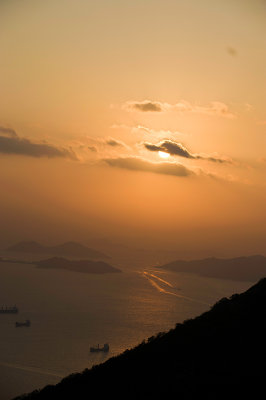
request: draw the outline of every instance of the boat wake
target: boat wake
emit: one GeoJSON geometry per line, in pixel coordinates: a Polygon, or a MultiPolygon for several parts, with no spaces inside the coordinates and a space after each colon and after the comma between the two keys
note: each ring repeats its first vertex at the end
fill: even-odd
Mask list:
{"type": "Polygon", "coordinates": [[[9,367],[9,368],[18,369],[23,371],[36,373],[44,375],[51,376],[58,378],[62,378],[65,376],[53,372],[47,371],[34,367],[22,366],[24,365],[10,363],[2,362],[0,360],[0,366],[9,367]]]}
{"type": "Polygon", "coordinates": [[[210,306],[212,304],[203,301],[176,293],[172,291],[167,290],[161,286],[159,285],[158,281],[163,284],[170,288],[174,289],[174,286],[169,282],[157,276],[156,275],[146,271],[143,271],[139,273],[146,278],[155,289],[161,293],[174,296],[179,298],[193,302],[210,306]]]}
{"type": "Polygon", "coordinates": [[[172,288],[173,288],[173,285],[167,281],[159,277],[154,274],[149,273],[145,271],[142,273],[144,274],[151,277],[156,279],[157,280],[158,280],[168,286],[172,288]]]}

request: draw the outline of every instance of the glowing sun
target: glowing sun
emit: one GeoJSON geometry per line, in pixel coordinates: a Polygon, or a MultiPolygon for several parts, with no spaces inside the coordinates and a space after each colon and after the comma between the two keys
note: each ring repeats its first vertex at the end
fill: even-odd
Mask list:
{"type": "Polygon", "coordinates": [[[162,151],[159,151],[158,153],[161,158],[165,159],[169,158],[170,154],[162,151]]]}

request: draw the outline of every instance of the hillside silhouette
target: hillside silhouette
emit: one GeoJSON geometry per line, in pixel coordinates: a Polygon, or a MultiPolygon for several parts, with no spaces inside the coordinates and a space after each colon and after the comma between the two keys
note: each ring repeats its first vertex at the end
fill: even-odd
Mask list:
{"type": "Polygon", "coordinates": [[[135,348],[81,373],[73,374],[65,378],[58,384],[54,386],[48,386],[41,390],[16,398],[22,400],[103,398],[128,399],[210,399],[257,399],[262,388],[264,392],[264,384],[266,369],[266,311],[266,279],[264,278],[244,293],[234,295],[230,298],[223,298],[208,311],[193,319],[188,320],[166,333],[160,333],[156,336],[148,339],[135,348]]]}
{"type": "Polygon", "coordinates": [[[53,257],[48,259],[39,261],[33,263],[40,268],[51,269],[61,269],[66,270],[83,273],[91,273],[98,274],[111,273],[122,272],[119,269],[114,267],[107,263],[102,261],[80,260],[70,260],[60,257],[53,257]]]}
{"type": "Polygon", "coordinates": [[[259,255],[254,255],[254,256],[231,258],[232,259],[221,259],[213,257],[204,259],[187,261],[183,260],[177,260],[166,264],[159,267],[160,269],[164,269],[176,272],[194,273],[202,276],[215,278],[247,281],[254,282],[266,276],[266,257],[259,255]]]}
{"type": "Polygon", "coordinates": [[[20,242],[8,248],[7,251],[9,252],[25,254],[34,255],[51,255],[60,257],[87,258],[97,260],[102,260],[110,258],[110,257],[103,253],[99,251],[95,250],[76,242],[68,242],[61,244],[53,246],[45,246],[37,242],[33,241],[23,241],[25,242],[20,242]]]}

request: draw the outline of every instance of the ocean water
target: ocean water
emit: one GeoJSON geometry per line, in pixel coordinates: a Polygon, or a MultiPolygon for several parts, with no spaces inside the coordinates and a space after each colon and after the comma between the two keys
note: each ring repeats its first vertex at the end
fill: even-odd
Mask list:
{"type": "Polygon", "coordinates": [[[177,323],[208,310],[212,304],[222,297],[246,290],[253,283],[210,279],[187,274],[177,274],[165,271],[161,272],[152,268],[125,270],[119,274],[94,275],[77,273],[66,271],[38,269],[32,265],[4,263],[0,263],[0,305],[17,305],[20,312],[16,315],[0,315],[0,400],[8,400],[16,396],[60,381],[62,377],[74,372],[79,372],[137,345],[144,339],[162,331],[167,331],[177,323]],[[110,347],[110,353],[90,353],[89,347],[98,344],[102,345],[108,341],[110,347]],[[15,321],[23,321],[30,318],[32,324],[31,328],[15,328],[15,321]]]}

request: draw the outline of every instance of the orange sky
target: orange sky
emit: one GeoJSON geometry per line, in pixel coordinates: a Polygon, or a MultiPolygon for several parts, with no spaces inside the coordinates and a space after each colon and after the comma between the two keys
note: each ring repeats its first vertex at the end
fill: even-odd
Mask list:
{"type": "Polygon", "coordinates": [[[1,224],[0,245],[4,246],[17,240],[32,239],[54,242],[62,240],[78,240],[89,244],[91,237],[112,237],[116,241],[144,247],[157,247],[180,250],[180,255],[220,255],[265,253],[266,193],[265,179],[266,167],[266,92],[265,88],[266,52],[266,5],[264,0],[204,0],[149,0],[132,2],[123,0],[56,0],[43,2],[39,0],[5,1],[0,2],[0,44],[1,52],[0,75],[0,214],[1,224]],[[162,153],[170,156],[162,159],[162,153]]]}

